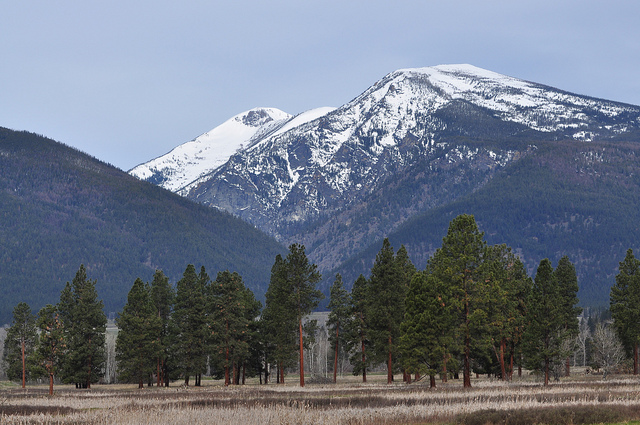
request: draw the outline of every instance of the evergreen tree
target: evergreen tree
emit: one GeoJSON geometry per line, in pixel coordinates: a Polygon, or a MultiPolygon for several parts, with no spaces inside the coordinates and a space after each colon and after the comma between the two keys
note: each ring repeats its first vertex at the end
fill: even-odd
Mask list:
{"type": "MultiPolygon", "coordinates": [[[[579,301],[577,295],[579,289],[577,277],[575,268],[567,256],[563,256],[559,261],[554,273],[558,283],[559,296],[562,302],[561,309],[563,317],[565,330],[567,333],[567,338],[575,339],[578,335],[579,327],[578,317],[583,310],[576,306],[579,301]]],[[[570,357],[567,355],[565,363],[565,376],[570,376],[570,357]]]]}
{"type": "Polygon", "coordinates": [[[102,377],[106,357],[105,350],[105,336],[107,319],[103,311],[104,306],[103,302],[99,300],[95,286],[97,281],[88,279],[85,267],[81,265],[71,284],[67,283],[61,294],[59,306],[59,313],[65,335],[66,350],[64,360],[62,379],[67,383],[75,383],[77,388],[89,388],[102,377]]]}
{"type": "Polygon", "coordinates": [[[329,340],[333,349],[334,354],[333,381],[335,383],[337,378],[337,374],[339,353],[344,350],[346,339],[344,329],[348,327],[348,321],[351,317],[350,310],[350,304],[349,293],[344,287],[341,275],[338,273],[330,289],[330,300],[328,306],[329,312],[327,324],[329,331],[329,340]]]}
{"type": "Polygon", "coordinates": [[[158,334],[158,341],[160,348],[156,362],[157,378],[157,385],[161,386],[163,382],[168,386],[169,380],[169,369],[167,363],[170,353],[170,319],[175,297],[175,293],[168,279],[160,269],[155,271],[151,284],[150,295],[160,320],[160,330],[158,334]]]}
{"type": "Polygon", "coordinates": [[[493,354],[500,368],[500,375],[503,380],[509,379],[513,371],[513,365],[521,339],[525,323],[526,304],[531,284],[531,281],[522,262],[512,252],[506,245],[496,245],[487,248],[484,257],[483,273],[488,295],[485,309],[487,313],[488,327],[493,354]],[[506,361],[508,357],[510,361],[508,366],[506,361]]]}
{"type": "Polygon", "coordinates": [[[357,375],[361,373],[363,378],[363,382],[367,383],[367,372],[370,362],[368,354],[368,347],[370,347],[370,342],[368,336],[368,307],[369,281],[361,274],[356,280],[352,286],[350,309],[351,319],[347,323],[346,332],[347,342],[346,346],[348,352],[352,353],[350,357],[350,362],[353,366],[353,374],[357,375]]]}
{"type": "Polygon", "coordinates": [[[616,331],[629,355],[633,358],[634,371],[634,375],[638,375],[638,347],[640,343],[640,303],[640,260],[636,259],[631,249],[628,249],[625,257],[623,261],[619,263],[619,272],[616,276],[616,281],[610,292],[610,309],[616,331]]]}
{"type": "Polygon", "coordinates": [[[245,286],[242,291],[245,317],[248,323],[246,338],[248,342],[248,352],[246,357],[242,361],[242,384],[244,384],[248,368],[249,376],[254,376],[255,373],[261,373],[263,369],[263,354],[264,352],[261,337],[259,334],[260,325],[258,319],[261,313],[262,307],[261,302],[256,299],[254,294],[249,288],[245,286]]]}
{"type": "Polygon", "coordinates": [[[321,279],[321,275],[317,270],[317,266],[310,263],[306,255],[304,245],[296,244],[292,244],[289,248],[289,253],[285,260],[287,275],[287,280],[290,282],[292,291],[290,295],[297,315],[299,351],[300,385],[302,388],[305,384],[304,377],[304,339],[303,318],[312,312],[319,305],[319,301],[325,296],[315,287],[321,279]]]}
{"type": "Polygon", "coordinates": [[[33,314],[28,304],[21,302],[14,307],[13,312],[13,320],[11,325],[7,330],[4,343],[3,358],[6,373],[8,378],[13,381],[22,380],[22,388],[26,388],[26,381],[31,378],[31,369],[38,339],[36,328],[36,318],[33,314]]]}
{"type": "Polygon", "coordinates": [[[189,385],[189,377],[194,375],[196,387],[200,384],[199,377],[206,369],[207,353],[207,344],[209,332],[207,324],[205,286],[208,279],[203,266],[199,275],[197,274],[194,266],[190,263],[185,270],[182,278],[177,283],[176,295],[173,314],[171,316],[172,324],[171,324],[173,348],[177,364],[185,381],[185,385],[189,385]]]}
{"type": "Polygon", "coordinates": [[[47,305],[38,312],[37,326],[40,331],[40,335],[37,353],[38,362],[45,372],[46,375],[49,379],[49,395],[53,395],[53,390],[54,378],[59,372],[65,351],[65,338],[62,321],[61,321],[56,307],[52,305],[47,305]]]}
{"type": "Polygon", "coordinates": [[[454,305],[450,288],[437,278],[435,274],[429,272],[428,266],[426,271],[414,275],[409,288],[405,302],[405,316],[401,325],[400,350],[402,354],[403,365],[409,373],[426,374],[430,376],[430,387],[436,387],[435,376],[441,367],[446,372],[446,360],[451,356],[450,349],[453,343],[453,337],[456,324],[455,317],[454,305]]]}
{"type": "Polygon", "coordinates": [[[482,274],[483,255],[487,246],[483,238],[484,233],[480,232],[473,216],[464,214],[452,219],[447,234],[443,239],[442,247],[436,251],[430,261],[430,268],[451,294],[457,319],[457,327],[455,341],[461,341],[460,345],[463,359],[463,387],[471,387],[471,363],[472,351],[479,352],[487,343],[483,338],[486,334],[486,305],[487,289],[482,274]]]}
{"type": "Polygon", "coordinates": [[[562,348],[563,342],[569,335],[565,328],[566,313],[562,309],[564,302],[561,297],[560,290],[551,262],[547,259],[543,259],[538,267],[527,304],[529,309],[527,317],[527,327],[525,331],[524,342],[525,364],[531,369],[544,371],[544,384],[548,386],[552,363],[568,354],[562,348]]]}
{"type": "Polygon", "coordinates": [[[368,309],[370,329],[370,337],[373,344],[374,355],[377,360],[387,362],[387,383],[393,383],[393,366],[398,354],[398,345],[400,334],[400,325],[404,316],[404,304],[407,287],[405,271],[400,268],[388,239],[384,239],[382,248],[378,253],[371,272],[368,297],[370,304],[368,309]]]}
{"type": "Polygon", "coordinates": [[[236,372],[248,355],[249,345],[249,319],[246,311],[247,307],[245,296],[245,287],[239,274],[225,271],[218,273],[216,280],[211,286],[210,328],[213,335],[213,346],[215,347],[217,363],[224,369],[225,385],[227,386],[235,382],[236,372]]]}
{"type": "Polygon", "coordinates": [[[291,296],[292,292],[292,284],[287,277],[287,266],[282,256],[277,255],[271,271],[270,283],[265,295],[265,307],[261,319],[261,325],[265,338],[264,342],[267,361],[276,363],[278,374],[276,379],[278,383],[284,384],[284,369],[295,364],[296,340],[296,312],[294,301],[291,296]]]}
{"type": "Polygon", "coordinates": [[[116,322],[119,329],[116,341],[116,358],[118,365],[119,379],[125,382],[137,382],[140,388],[144,388],[144,380],[152,374],[157,366],[157,358],[161,349],[158,337],[161,330],[161,320],[151,298],[150,289],[139,277],[134,283],[128,295],[127,302],[116,322]]]}

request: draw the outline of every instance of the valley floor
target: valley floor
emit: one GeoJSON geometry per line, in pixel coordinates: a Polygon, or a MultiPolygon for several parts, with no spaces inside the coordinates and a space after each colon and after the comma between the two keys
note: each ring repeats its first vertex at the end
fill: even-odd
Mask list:
{"type": "Polygon", "coordinates": [[[337,385],[309,383],[305,388],[298,387],[296,376],[288,376],[286,385],[259,385],[254,382],[244,386],[223,387],[219,381],[203,381],[203,386],[185,388],[176,383],[173,387],[139,389],[134,385],[96,385],[90,390],[77,390],[69,386],[56,386],[54,397],[48,397],[48,387],[30,387],[25,390],[7,382],[0,383],[0,424],[235,424],[401,424],[456,423],[468,425],[482,425],[490,423],[526,424],[541,423],[616,423],[640,419],[640,377],[620,376],[602,382],[601,376],[589,376],[577,373],[545,388],[531,376],[508,383],[482,378],[473,379],[471,390],[463,390],[461,380],[451,380],[445,384],[438,381],[436,389],[429,389],[428,380],[407,385],[400,383],[389,385],[384,384],[385,375],[373,375],[367,384],[359,383],[359,377],[341,377],[337,385]]]}

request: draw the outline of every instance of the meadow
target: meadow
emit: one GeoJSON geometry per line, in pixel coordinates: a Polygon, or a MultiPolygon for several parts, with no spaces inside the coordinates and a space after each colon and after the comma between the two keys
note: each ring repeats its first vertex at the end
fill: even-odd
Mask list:
{"type": "Polygon", "coordinates": [[[96,385],[90,390],[77,390],[69,386],[57,386],[53,396],[48,396],[46,387],[32,386],[25,390],[5,382],[0,385],[0,424],[11,424],[247,424],[455,424],[469,425],[502,424],[518,425],[535,424],[573,424],[620,423],[640,420],[640,378],[623,376],[603,381],[601,377],[576,374],[545,388],[536,378],[526,377],[509,383],[483,378],[473,379],[473,389],[463,390],[461,380],[451,380],[447,383],[438,382],[437,389],[429,389],[427,380],[406,385],[401,382],[391,385],[382,382],[386,377],[373,375],[367,384],[363,384],[355,377],[343,377],[338,384],[310,384],[300,389],[294,376],[289,376],[285,385],[259,385],[253,382],[243,386],[223,387],[220,381],[205,380],[202,387],[182,387],[177,383],[168,388],[147,387],[141,390],[134,385],[96,385]]]}

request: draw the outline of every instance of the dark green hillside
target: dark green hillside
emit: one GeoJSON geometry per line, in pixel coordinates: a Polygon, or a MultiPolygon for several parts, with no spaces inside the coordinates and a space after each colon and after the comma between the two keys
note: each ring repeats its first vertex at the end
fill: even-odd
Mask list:
{"type": "MultiPolygon", "coordinates": [[[[556,264],[558,259],[566,253],[575,264],[579,276],[581,304],[599,306],[608,305],[609,288],[613,284],[619,261],[623,259],[627,248],[640,249],[640,145],[633,143],[536,142],[534,151],[496,173],[494,178],[475,192],[448,205],[431,210],[410,220],[389,236],[395,249],[404,243],[417,267],[423,268],[429,255],[440,245],[451,219],[462,213],[473,213],[488,243],[506,243],[519,253],[531,271],[541,259],[548,257],[556,264]]],[[[377,243],[368,248],[365,253],[349,260],[340,269],[347,282],[352,282],[359,273],[367,274],[381,243],[377,243]]]]}
{"type": "Polygon", "coordinates": [[[28,302],[35,311],[46,303],[55,303],[65,282],[70,281],[81,264],[86,264],[90,278],[98,280],[97,288],[104,301],[107,312],[119,310],[124,303],[128,291],[137,276],[149,281],[156,268],[161,268],[175,283],[189,263],[205,266],[211,275],[226,269],[239,272],[259,298],[266,290],[275,254],[286,252],[276,241],[230,215],[194,203],[148,183],[139,181],[124,172],[55,141],[33,134],[0,128],[0,290],[0,323],[8,322],[13,307],[20,301],[28,302]]]}

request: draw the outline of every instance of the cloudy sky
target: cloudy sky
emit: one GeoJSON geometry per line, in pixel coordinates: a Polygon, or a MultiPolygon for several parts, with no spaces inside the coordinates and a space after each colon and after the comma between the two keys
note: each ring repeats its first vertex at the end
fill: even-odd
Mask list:
{"type": "Polygon", "coordinates": [[[588,95],[640,105],[640,2],[636,0],[508,0],[504,1],[442,0],[342,0],[202,1],[129,0],[91,1],[83,0],[0,1],[0,126],[39,133],[77,148],[125,170],[163,154],[209,130],[238,113],[259,106],[275,107],[293,114],[321,106],[340,106],[395,69],[458,63],[468,63],[500,73],[588,95]]]}

